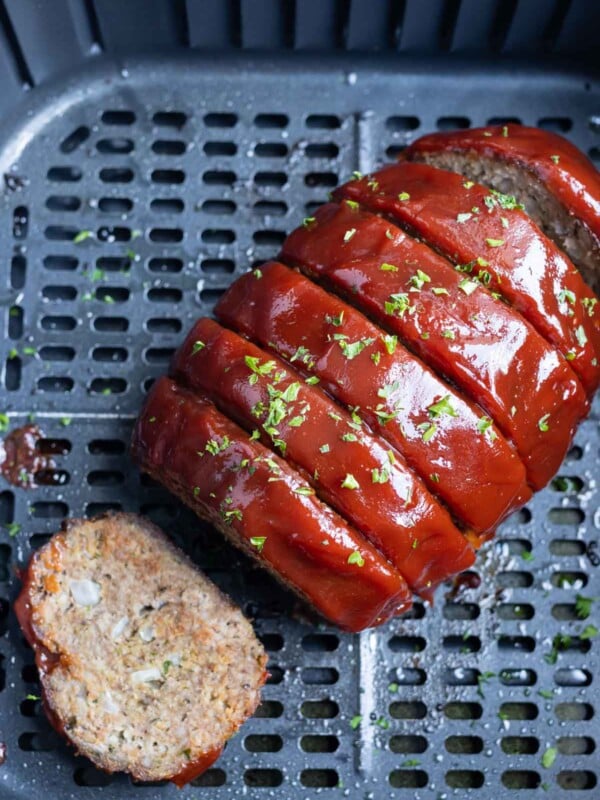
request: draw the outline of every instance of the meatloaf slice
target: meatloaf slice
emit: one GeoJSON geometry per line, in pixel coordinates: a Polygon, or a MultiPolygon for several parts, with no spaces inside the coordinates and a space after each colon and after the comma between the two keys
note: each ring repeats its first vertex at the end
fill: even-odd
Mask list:
{"type": "MultiPolygon", "coordinates": [[[[396,568],[415,592],[429,596],[439,583],[473,565],[474,551],[453,523],[448,513],[431,494],[398,453],[391,449],[388,443],[370,432],[357,411],[350,413],[332,401],[319,387],[306,384],[295,370],[236,334],[205,317],[197,322],[174,358],[173,375],[191,388],[205,393],[217,407],[276,451],[284,454],[287,461],[303,473],[318,495],[360,531],[396,568]]],[[[348,340],[337,339],[342,345],[348,340]]]]}
{"type": "Polygon", "coordinates": [[[525,470],[516,453],[481,409],[468,401],[398,342],[395,336],[386,334],[362,314],[298,272],[272,261],[256,274],[249,272],[234,283],[219,302],[215,312],[227,324],[277,352],[312,381],[347,407],[358,407],[360,415],[374,431],[398,449],[435,495],[439,496],[465,526],[478,534],[493,531],[502,518],[532,496],[525,482],[525,470]],[[308,308],[311,314],[310,324],[304,324],[308,308]]]}
{"type": "Polygon", "coordinates": [[[149,521],[131,514],[115,514],[91,520],[72,520],[43,547],[34,554],[24,576],[24,584],[15,609],[24,634],[35,651],[46,711],[52,723],[80,752],[105,771],[126,771],[139,780],[152,781],[169,779],[181,786],[204,771],[219,755],[226,742],[256,708],[265,679],[266,654],[241,612],[149,521]]]}
{"type": "Polygon", "coordinates": [[[461,176],[421,163],[404,162],[388,166],[371,176],[350,182],[333,192],[335,198],[361,202],[366,208],[386,214],[408,227],[461,268],[475,270],[475,278],[483,263],[485,272],[487,291],[498,293],[517,310],[562,354],[579,378],[588,395],[592,395],[600,383],[600,313],[591,317],[585,304],[593,303],[594,295],[572,263],[515,203],[514,199],[496,195],[484,186],[467,181],[461,176]]]}
{"type": "Polygon", "coordinates": [[[411,594],[404,579],[367,540],[315,496],[309,484],[282,459],[250,436],[216,409],[203,395],[182,388],[168,378],[160,378],[152,388],[136,424],[133,437],[133,456],[143,470],[166,486],[201,517],[211,522],[229,539],[313,605],[322,614],[340,627],[354,632],[379,623],[411,606],[411,594]]]}
{"type": "MultiPolygon", "coordinates": [[[[513,124],[430,134],[419,139],[401,154],[407,159],[423,162],[461,174],[505,194],[514,195],[545,233],[562,248],[581,271],[586,281],[596,292],[600,292],[600,174],[589,159],[565,138],[549,131],[513,124]]],[[[593,314],[595,304],[587,303],[586,310],[593,314]]]]}
{"type": "Polygon", "coordinates": [[[516,312],[484,290],[483,268],[478,266],[473,273],[457,272],[445,258],[379,217],[347,204],[323,207],[316,212],[314,221],[290,234],[281,253],[289,261],[325,281],[410,346],[426,362],[476,401],[514,444],[525,466],[531,487],[541,489],[556,472],[570,444],[576,426],[588,409],[586,398],[578,380],[561,355],[516,312]],[[346,230],[355,231],[346,243],[346,230]]]}

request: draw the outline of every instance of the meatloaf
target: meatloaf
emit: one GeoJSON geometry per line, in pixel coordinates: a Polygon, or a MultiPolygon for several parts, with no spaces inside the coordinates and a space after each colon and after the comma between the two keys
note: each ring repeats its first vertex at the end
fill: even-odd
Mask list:
{"type": "Polygon", "coordinates": [[[292,233],[284,245],[282,257],[326,281],[366,311],[386,329],[402,338],[431,368],[437,370],[483,408],[513,444],[523,461],[531,487],[539,490],[552,478],[566,453],[576,426],[588,409],[585,393],[565,360],[518,313],[491,295],[475,274],[455,271],[447,260],[381,218],[345,204],[325,206],[316,213],[314,222],[292,233]],[[530,422],[544,418],[552,421],[545,432],[530,422]],[[356,231],[349,242],[340,247],[346,229],[356,231]],[[543,365],[541,369],[531,370],[531,363],[543,365]]]}
{"type": "Polygon", "coordinates": [[[470,275],[477,277],[480,270],[485,271],[484,291],[493,292],[519,311],[568,362],[590,396],[600,385],[600,364],[597,357],[600,346],[600,329],[597,316],[591,317],[582,301],[592,302],[594,295],[568,257],[549,240],[511,197],[499,196],[483,186],[466,180],[461,176],[420,163],[404,162],[387,166],[370,176],[355,180],[335,190],[334,197],[361,203],[364,207],[388,215],[420,236],[470,275]]]}
{"type": "Polygon", "coordinates": [[[203,518],[211,522],[227,537],[341,628],[353,631],[381,623],[394,614],[411,606],[411,595],[405,580],[363,536],[317,498],[310,484],[284,460],[219,412],[203,393],[192,393],[167,378],[161,378],[153,387],[134,431],[133,456],[144,470],[163,483],[203,518]]]}
{"type": "MultiPolygon", "coordinates": [[[[256,268],[233,283],[215,308],[220,323],[198,320],[172,361],[171,376],[154,386],[135,428],[133,454],[140,465],[305,598],[334,623],[351,631],[378,624],[410,605],[411,590],[429,597],[437,582],[472,562],[473,550],[493,534],[495,527],[554,476],[600,381],[600,334],[595,295],[564,251],[566,240],[548,238],[514,198],[445,169],[406,159],[367,176],[359,176],[333,192],[333,198],[288,237],[277,260],[256,268]]],[[[565,157],[561,181],[570,170],[577,178],[578,161],[565,157]]],[[[533,150],[515,137],[525,163],[533,150]]],[[[591,221],[580,209],[582,226],[594,227],[598,210],[591,221]]],[[[426,148],[413,148],[408,157],[423,160],[426,148]]]]}
{"type": "Polygon", "coordinates": [[[445,510],[408,466],[402,456],[385,441],[367,430],[358,416],[340,408],[317,387],[305,383],[292,368],[212,320],[204,319],[195,324],[173,363],[173,373],[183,383],[207,394],[215,404],[248,431],[256,431],[264,443],[285,454],[287,460],[303,474],[319,496],[366,536],[402,574],[413,591],[429,596],[436,585],[473,564],[473,550],[445,510]],[[202,341],[205,346],[194,354],[196,341],[202,341]]]}
{"type": "MultiPolygon", "coordinates": [[[[597,293],[600,288],[600,175],[590,160],[564,137],[550,131],[514,124],[431,134],[420,138],[401,155],[407,159],[423,162],[464,175],[471,180],[484,184],[502,193],[514,195],[544,232],[559,245],[580,269],[585,279],[597,293]]],[[[593,304],[587,302],[587,311],[593,310],[593,304]]]]}
{"type": "Polygon", "coordinates": [[[139,516],[119,513],[92,520],[72,520],[33,556],[23,578],[23,587],[15,607],[22,630],[34,650],[41,683],[44,705],[51,722],[80,752],[105,771],[126,771],[140,781],[170,780],[181,786],[203,772],[217,759],[226,742],[257,707],[266,677],[266,655],[244,615],[152,524],[139,516]]]}
{"type": "MultiPolygon", "coordinates": [[[[468,400],[450,384],[445,382],[401,344],[396,335],[385,333],[351,305],[342,301],[296,271],[276,262],[261,267],[260,278],[250,272],[234,283],[217,304],[216,313],[221,320],[279,355],[344,406],[360,409],[360,415],[371,428],[398,450],[435,495],[439,497],[469,532],[479,535],[492,532],[503,518],[530,497],[523,464],[512,448],[482,409],[468,400]],[[347,359],[339,342],[367,343],[362,352],[352,359],[347,359]],[[307,307],[313,311],[312,325],[303,324],[307,307]],[[348,339],[335,339],[340,333],[348,339]]],[[[289,237],[284,247],[291,247],[298,230],[289,237]]]]}

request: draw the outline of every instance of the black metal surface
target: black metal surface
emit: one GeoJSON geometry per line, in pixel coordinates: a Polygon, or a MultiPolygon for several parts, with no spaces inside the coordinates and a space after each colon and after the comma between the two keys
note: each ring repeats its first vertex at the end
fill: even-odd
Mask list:
{"type": "Polygon", "coordinates": [[[125,452],[131,425],[151,379],[160,374],[192,321],[211,310],[217,297],[235,276],[275,253],[284,236],[354,170],[368,171],[425,130],[511,118],[560,130],[597,160],[600,152],[599,84],[577,73],[478,69],[458,64],[413,62],[410,70],[383,59],[348,61],[297,59],[215,61],[176,57],[116,64],[103,60],[31,96],[28,111],[5,124],[0,153],[6,188],[0,200],[0,303],[3,406],[14,428],[33,413],[53,447],[62,484],[27,490],[0,485],[0,524],[22,526],[16,537],[0,534],[0,730],[8,752],[0,774],[0,798],[162,797],[275,797],[438,798],[598,797],[600,727],[595,713],[594,686],[600,673],[599,639],[580,639],[581,632],[598,618],[599,599],[587,620],[576,618],[575,596],[600,597],[600,567],[592,566],[600,525],[598,490],[599,413],[583,425],[558,480],[505,525],[477,562],[481,585],[453,597],[440,589],[433,610],[417,602],[414,612],[372,632],[353,637],[299,618],[292,598],[251,567],[161,489],[140,478],[125,452]],[[35,671],[8,604],[18,589],[13,570],[67,515],[91,514],[107,508],[142,510],[173,534],[209,574],[252,614],[270,654],[271,677],[259,714],[233,739],[217,766],[181,794],[173,786],[135,787],[125,778],[99,774],[52,735],[39,707],[35,671]],[[557,634],[571,636],[569,647],[548,659],[557,634]],[[552,766],[541,766],[547,748],[558,750],[552,766]]]}

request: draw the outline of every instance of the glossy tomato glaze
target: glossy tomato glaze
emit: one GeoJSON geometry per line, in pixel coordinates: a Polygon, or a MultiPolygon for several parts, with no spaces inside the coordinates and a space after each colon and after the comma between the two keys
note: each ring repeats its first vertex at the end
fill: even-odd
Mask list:
{"type": "Polygon", "coordinates": [[[458,386],[490,415],[504,434],[511,439],[523,461],[531,487],[541,489],[556,473],[568,448],[577,425],[588,409],[586,398],[577,379],[562,357],[517,313],[492,296],[468,274],[456,272],[447,261],[382,218],[346,204],[324,206],[316,212],[314,222],[293,232],[283,245],[283,258],[324,280],[408,344],[427,363],[458,386]]]}
{"type": "Polygon", "coordinates": [[[249,431],[256,430],[266,445],[284,453],[287,461],[301,470],[318,495],[366,536],[389,560],[416,593],[428,593],[441,582],[471,566],[474,561],[473,549],[452,522],[448,513],[427,490],[398,452],[391,449],[389,443],[371,434],[359,417],[338,406],[317,387],[307,385],[299,374],[246,340],[209,319],[200,319],[174,358],[173,376],[193,389],[202,391],[225,413],[249,431]]]}
{"type": "Polygon", "coordinates": [[[270,346],[311,380],[318,379],[320,387],[346,406],[356,407],[369,426],[398,449],[435,494],[442,498],[459,520],[479,534],[494,530],[504,516],[529,499],[531,493],[526,484],[523,463],[493,425],[484,436],[478,431],[483,412],[442,381],[422,362],[358,311],[297,272],[274,261],[260,268],[260,278],[249,272],[236,281],[219,301],[216,312],[223,321],[266,347],[270,346]],[[346,335],[351,343],[372,341],[355,357],[348,359],[334,336],[346,335]],[[311,314],[311,325],[304,324],[308,308],[311,314]],[[433,423],[435,430],[431,438],[425,434],[433,423]]]}
{"type": "Polygon", "coordinates": [[[404,579],[364,537],[313,496],[297,493],[309,487],[283,460],[249,436],[197,393],[193,394],[166,378],[160,378],[152,388],[135,426],[132,448],[133,456],[142,469],[161,482],[202,517],[212,522],[235,543],[306,598],[326,617],[343,629],[355,631],[381,623],[397,612],[411,607],[411,595],[404,579]]]}
{"type": "Polygon", "coordinates": [[[596,315],[590,317],[581,301],[595,296],[569,259],[547,238],[524,212],[515,208],[503,208],[495,195],[484,186],[467,181],[462,176],[421,163],[402,162],[388,166],[371,176],[350,182],[334,191],[334,198],[360,202],[365,208],[385,214],[408,226],[456,264],[463,265],[482,260],[489,278],[486,290],[498,292],[511,304],[553,345],[560,351],[579,378],[586,392],[591,396],[600,383],[600,318],[596,315]],[[564,291],[576,296],[575,304],[569,303],[564,291]]]}
{"type": "MultiPolygon", "coordinates": [[[[69,744],[74,745],[61,718],[56,714],[47,694],[45,686],[45,677],[60,665],[65,665],[65,655],[51,652],[46,647],[36,633],[31,602],[31,592],[33,577],[33,564],[40,555],[34,554],[25,570],[21,575],[22,588],[14,604],[14,611],[25,638],[33,650],[40,680],[42,702],[46,716],[53,727],[69,744]]],[[[181,771],[168,778],[180,788],[200,775],[214,763],[222,752],[223,748],[216,748],[185,764],[181,771]]],[[[50,556],[52,569],[60,569],[60,551],[63,544],[62,534],[58,534],[52,540],[48,548],[41,551],[43,559],[50,556]]],[[[52,587],[47,584],[46,588],[51,591],[52,587]]]]}
{"type": "Polygon", "coordinates": [[[526,169],[544,184],[547,189],[558,198],[571,214],[579,219],[600,239],[600,175],[591,161],[576,147],[563,137],[542,129],[512,124],[502,126],[493,126],[432,134],[422,137],[407,149],[406,154],[409,158],[413,153],[436,152],[440,150],[462,152],[468,151],[487,157],[513,162],[526,169]]]}

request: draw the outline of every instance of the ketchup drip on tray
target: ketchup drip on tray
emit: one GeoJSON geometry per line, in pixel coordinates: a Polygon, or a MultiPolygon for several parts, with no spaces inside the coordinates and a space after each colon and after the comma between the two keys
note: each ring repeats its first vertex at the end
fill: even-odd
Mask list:
{"type": "Polygon", "coordinates": [[[40,484],[52,485],[56,483],[53,471],[56,464],[38,446],[38,442],[45,436],[36,424],[27,424],[10,432],[0,443],[0,471],[7,482],[13,485],[25,488],[33,488],[40,484]]]}

